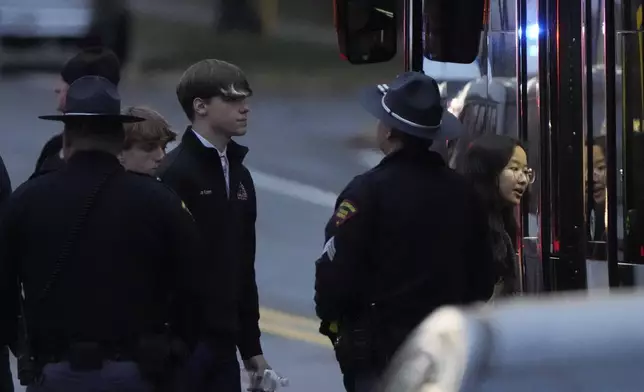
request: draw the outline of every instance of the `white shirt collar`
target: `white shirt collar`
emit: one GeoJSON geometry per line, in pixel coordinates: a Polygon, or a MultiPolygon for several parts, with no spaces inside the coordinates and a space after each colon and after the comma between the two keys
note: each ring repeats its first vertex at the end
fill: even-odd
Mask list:
{"type": "Polygon", "coordinates": [[[215,149],[218,153],[220,157],[224,157],[226,155],[227,147],[225,148],[223,152],[218,150],[215,146],[206,139],[196,131],[193,128],[192,131],[204,146],[207,148],[215,149]]]}

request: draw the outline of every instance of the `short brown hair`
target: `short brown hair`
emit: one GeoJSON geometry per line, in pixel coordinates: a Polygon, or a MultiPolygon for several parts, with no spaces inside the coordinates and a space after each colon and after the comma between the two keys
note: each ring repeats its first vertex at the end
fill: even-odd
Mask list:
{"type": "Polygon", "coordinates": [[[239,99],[248,97],[252,95],[252,91],[245,75],[241,69],[235,65],[222,60],[212,59],[206,59],[198,62],[189,67],[181,77],[176,89],[176,93],[180,104],[190,121],[194,121],[193,101],[198,98],[206,100],[219,96],[224,98],[233,99],[239,99]]]}
{"type": "Polygon", "coordinates": [[[145,119],[145,121],[134,123],[129,123],[124,125],[125,133],[124,150],[132,148],[135,144],[148,144],[165,148],[166,145],[176,139],[177,134],[171,130],[171,126],[163,116],[151,108],[139,106],[133,106],[125,109],[122,114],[140,117],[145,119]]]}

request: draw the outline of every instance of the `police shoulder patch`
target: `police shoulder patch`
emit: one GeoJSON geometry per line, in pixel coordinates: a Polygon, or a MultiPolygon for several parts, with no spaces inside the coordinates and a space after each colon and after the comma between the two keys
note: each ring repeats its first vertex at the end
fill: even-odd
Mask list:
{"type": "Polygon", "coordinates": [[[336,226],[336,227],[341,225],[349,219],[358,212],[358,210],[353,202],[345,198],[340,204],[336,210],[334,214],[333,220],[336,226]]]}

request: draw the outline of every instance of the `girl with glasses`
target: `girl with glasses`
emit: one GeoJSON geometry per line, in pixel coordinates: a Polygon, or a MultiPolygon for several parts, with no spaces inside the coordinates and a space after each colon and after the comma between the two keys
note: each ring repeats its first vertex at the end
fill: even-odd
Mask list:
{"type": "Polygon", "coordinates": [[[526,151],[516,139],[502,135],[488,134],[480,137],[471,142],[455,169],[472,182],[486,206],[488,214],[488,221],[492,235],[491,241],[494,251],[496,262],[497,283],[493,297],[508,296],[519,292],[519,279],[516,248],[517,224],[515,216],[515,207],[520,204],[522,197],[526,194],[529,185],[535,181],[535,173],[528,165],[526,151]]]}

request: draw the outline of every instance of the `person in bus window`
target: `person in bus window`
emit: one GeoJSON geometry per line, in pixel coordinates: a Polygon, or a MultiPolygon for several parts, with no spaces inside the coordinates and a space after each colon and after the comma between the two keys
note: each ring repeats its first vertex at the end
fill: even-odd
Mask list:
{"type": "MultiPolygon", "coordinates": [[[[593,206],[587,213],[588,215],[589,240],[596,241],[605,241],[605,234],[606,224],[605,219],[606,189],[606,165],[605,156],[606,136],[600,136],[593,139],[592,152],[592,160],[593,164],[592,179],[592,189],[588,188],[588,180],[591,176],[585,176],[585,188],[592,193],[592,199],[586,198],[587,200],[592,200],[593,206]]],[[[586,166],[587,156],[587,150],[584,148],[584,166],[586,166]]],[[[586,168],[583,169],[586,173],[586,168]]]]}
{"type": "Polygon", "coordinates": [[[143,118],[146,120],[142,122],[126,124],[124,127],[125,131],[125,139],[123,151],[119,156],[120,163],[128,170],[132,172],[150,175],[154,174],[161,161],[165,156],[167,145],[176,139],[176,133],[172,131],[169,123],[157,112],[149,108],[143,107],[130,107],[124,110],[123,114],[143,118]]]}
{"type": "Polygon", "coordinates": [[[515,207],[519,205],[530,184],[534,182],[535,176],[533,170],[528,167],[526,151],[516,139],[502,135],[488,134],[474,140],[469,146],[463,157],[458,163],[456,170],[462,174],[474,185],[487,208],[488,218],[496,265],[497,282],[493,297],[512,295],[518,293],[520,288],[516,254],[517,222],[515,216],[515,207]]]}
{"type": "Polygon", "coordinates": [[[606,140],[606,136],[600,136],[595,138],[593,142],[593,198],[596,204],[603,205],[606,199],[606,163],[605,158],[606,140]]]}

